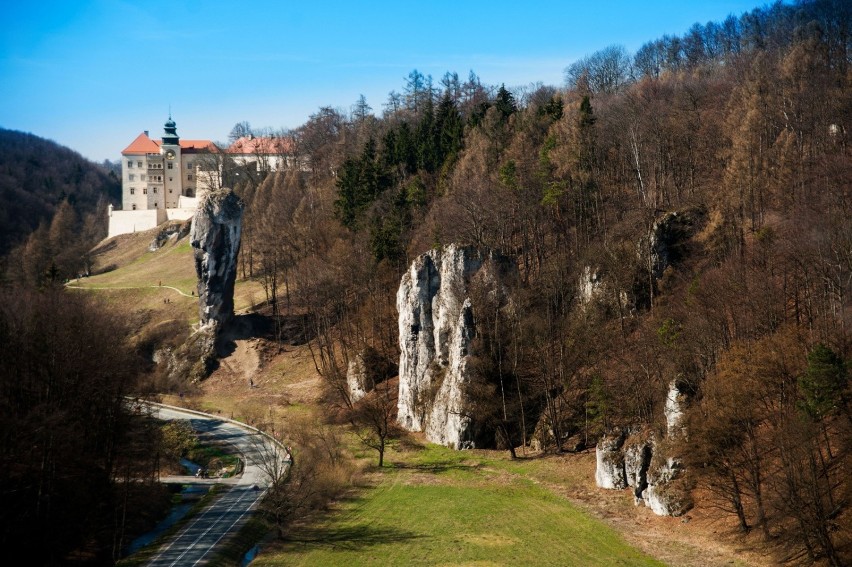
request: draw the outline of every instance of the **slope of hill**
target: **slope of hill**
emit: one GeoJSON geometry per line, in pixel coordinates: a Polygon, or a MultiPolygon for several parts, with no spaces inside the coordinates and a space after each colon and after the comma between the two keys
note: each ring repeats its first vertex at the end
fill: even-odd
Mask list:
{"type": "MultiPolygon", "coordinates": [[[[0,128],[0,257],[19,244],[43,222],[49,223],[60,204],[67,199],[81,219],[90,214],[105,211],[108,201],[117,202],[120,198],[120,180],[100,166],[89,161],[70,149],[32,134],[0,128]]],[[[106,217],[101,214],[105,218],[99,220],[103,233],[106,234],[106,217]]]]}
{"type": "MultiPolygon", "coordinates": [[[[70,281],[67,287],[78,292],[95,293],[105,300],[114,313],[130,321],[133,334],[132,341],[151,356],[155,349],[178,344],[191,331],[192,325],[198,322],[198,302],[195,293],[196,279],[194,268],[193,252],[187,236],[180,238],[174,235],[159,249],[152,251],[148,247],[162,229],[162,228],[118,236],[104,241],[91,251],[94,275],[70,281]]],[[[240,280],[237,284],[235,292],[235,307],[237,311],[246,311],[263,300],[263,289],[257,282],[240,280]]]]}
{"type": "MultiPolygon", "coordinates": [[[[301,452],[306,450],[296,433],[303,427],[326,433],[342,452],[353,455],[365,470],[361,490],[332,506],[332,513],[293,532],[290,544],[272,545],[259,560],[262,564],[350,561],[368,563],[366,548],[375,565],[410,557],[491,562],[520,561],[535,555],[540,562],[560,563],[564,557],[582,557],[585,564],[611,564],[613,556],[631,564],[657,564],[655,560],[682,565],[724,565],[737,552],[743,564],[764,565],[760,558],[715,541],[708,535],[720,525],[717,519],[697,516],[687,525],[679,519],[654,517],[647,509],[633,507],[619,494],[602,494],[593,486],[594,452],[548,456],[530,453],[526,458],[512,461],[504,451],[457,452],[425,443],[420,435],[393,444],[388,453],[388,468],[371,469],[375,457],[341,426],[326,429],[321,418],[327,411],[321,399],[322,384],[307,345],[278,346],[274,341],[248,334],[236,339],[234,351],[221,359],[219,368],[195,389],[186,384],[181,396],[165,393],[165,401],[233,417],[275,432],[301,452]],[[542,537],[558,543],[545,551],[538,548],[542,537]],[[336,545],[326,546],[316,542],[330,536],[336,545]]],[[[110,270],[69,284],[76,292],[98,294],[118,313],[133,321],[137,342],[157,340],[160,347],[197,320],[192,253],[188,238],[172,239],[153,253],[147,248],[160,229],[119,236],[103,242],[92,251],[96,270],[110,270]]],[[[265,297],[258,282],[239,280],[236,287],[235,309],[242,314],[265,297]]]]}

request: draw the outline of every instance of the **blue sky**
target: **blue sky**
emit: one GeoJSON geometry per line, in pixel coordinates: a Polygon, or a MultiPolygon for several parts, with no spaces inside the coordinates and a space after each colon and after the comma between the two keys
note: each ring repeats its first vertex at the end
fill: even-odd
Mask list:
{"type": "Polygon", "coordinates": [[[144,129],[159,137],[170,108],[183,138],[223,140],[236,122],[249,121],[254,127],[296,128],[321,106],[328,105],[348,110],[362,93],[378,115],[391,90],[402,91],[407,74],[414,68],[439,80],[446,71],[456,71],[463,79],[473,69],[485,84],[526,85],[537,81],[561,87],[564,68],[580,57],[617,42],[633,52],[645,42],[667,34],[683,34],[695,22],[719,21],[764,4],[732,0],[503,1],[359,2],[316,1],[308,2],[252,0],[237,3],[214,0],[9,2],[5,7],[0,42],[0,127],[25,131],[63,143],[92,160],[118,159],[121,150],[144,129]]]}

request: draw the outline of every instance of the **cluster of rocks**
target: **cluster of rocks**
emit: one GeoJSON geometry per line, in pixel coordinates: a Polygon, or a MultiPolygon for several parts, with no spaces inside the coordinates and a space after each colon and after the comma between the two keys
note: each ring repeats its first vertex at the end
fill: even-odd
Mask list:
{"type": "Polygon", "coordinates": [[[692,508],[693,502],[690,495],[690,489],[683,465],[672,449],[674,441],[684,434],[682,421],[684,397],[673,381],[669,388],[666,406],[667,430],[665,438],[660,440],[653,432],[646,429],[615,430],[599,439],[596,450],[596,484],[601,488],[619,490],[631,487],[635,504],[648,506],[656,514],[666,516],[680,516],[692,508]]]}
{"type": "Polygon", "coordinates": [[[158,232],[149,245],[148,250],[153,253],[163,247],[168,241],[173,240],[177,241],[186,236],[190,233],[191,223],[187,222],[171,222],[158,232]]]}
{"type": "MultiPolygon", "coordinates": [[[[509,296],[503,285],[506,269],[517,271],[508,259],[496,252],[468,246],[449,245],[420,255],[402,277],[397,297],[400,349],[398,423],[409,431],[424,431],[428,440],[457,449],[480,447],[480,427],[469,410],[464,389],[470,378],[468,368],[470,346],[476,335],[474,287],[488,295],[509,296]]],[[[169,361],[184,373],[191,364],[198,375],[208,371],[215,354],[216,332],[233,317],[233,294],[244,203],[229,190],[210,192],[199,206],[190,231],[198,280],[200,329],[183,345],[185,364],[169,361]]],[[[660,515],[681,515],[693,506],[681,462],[673,453],[671,441],[683,435],[683,396],[672,382],[666,404],[667,433],[663,439],[647,430],[618,430],[602,437],[597,446],[596,484],[605,489],[631,488],[637,505],[644,504],[660,515]]],[[[649,238],[650,264],[654,277],[659,277],[672,260],[672,246],[684,234],[684,218],[672,213],[654,223],[649,238]]],[[[364,397],[377,383],[393,374],[398,368],[383,367],[365,350],[350,360],[346,385],[352,403],[364,397]]],[[[592,302],[605,287],[597,271],[587,267],[580,285],[580,302],[592,302]]]]}

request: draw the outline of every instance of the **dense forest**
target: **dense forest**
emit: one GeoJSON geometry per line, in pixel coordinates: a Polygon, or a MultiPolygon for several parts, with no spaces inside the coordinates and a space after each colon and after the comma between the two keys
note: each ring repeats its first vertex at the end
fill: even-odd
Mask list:
{"type": "MultiPolygon", "coordinates": [[[[456,242],[500,251],[518,266],[511,309],[482,297],[472,358],[477,409],[494,430],[494,446],[506,449],[538,442],[556,453],[590,445],[614,428],[663,429],[666,394],[672,381],[688,396],[687,435],[679,441],[699,504],[718,507],[745,533],[754,531],[787,560],[849,564],[852,485],[848,478],[852,417],[849,378],[852,277],[852,169],[848,130],[852,124],[852,6],[842,0],[800,0],[775,4],[650,41],[632,55],[620,46],[608,46],[568,66],[564,85],[485,85],[476,75],[448,72],[437,81],[414,70],[377,112],[361,97],[349,110],[323,107],[290,135],[300,167],[259,175],[234,187],[247,204],[240,261],[241,276],[262,281],[279,337],[289,316],[303,322],[329,404],[378,424],[378,435],[390,434],[385,406],[359,413],[345,392],[348,361],[361,354],[377,382],[390,376],[400,356],[395,295],[403,272],[414,258],[434,247],[456,242]],[[502,404],[486,403],[509,391],[502,404]]],[[[42,287],[15,310],[11,296],[0,301],[0,358],[4,511],[3,543],[36,533],[68,535],[60,541],[38,542],[46,561],[88,551],[81,541],[91,541],[95,553],[119,555],[131,483],[109,483],[130,470],[154,470],[144,444],[118,444],[122,436],[157,439],[122,414],[120,396],[134,387],[135,375],[108,375],[92,359],[115,360],[117,369],[134,365],[117,350],[87,350],[128,333],[88,301],[71,300],[51,283],[86,266],[86,245],[105,233],[88,211],[102,212],[119,183],[69,154],[48,164],[37,138],[2,131],[0,154],[0,224],[6,231],[0,253],[12,251],[6,276],[42,287]],[[93,515],[75,524],[70,511],[93,504],[93,515]],[[92,415],[102,416],[89,436],[78,435],[92,415]],[[118,447],[142,447],[139,454],[121,454],[118,447]],[[65,245],[71,233],[82,237],[72,249],[65,245]]]]}
{"type": "Polygon", "coordinates": [[[38,284],[50,278],[62,280],[87,270],[87,251],[107,235],[107,204],[120,202],[120,178],[106,168],[91,162],[69,149],[34,135],[0,128],[0,258],[5,257],[5,266],[0,263],[0,275],[6,273],[6,278],[27,281],[38,284]]]}
{"type": "Polygon", "coordinates": [[[5,561],[14,564],[51,565],[68,564],[112,564],[129,542],[128,533],[136,533],[169,506],[169,494],[156,482],[161,453],[166,451],[158,422],[132,415],[123,397],[137,391],[141,359],[132,347],[116,347],[116,337],[129,337],[127,322],[87,296],[65,292],[60,286],[49,286],[37,291],[18,288],[0,289],[0,502],[0,543],[5,561]]]}
{"type": "Polygon", "coordinates": [[[708,505],[727,511],[745,533],[754,529],[794,557],[823,558],[838,566],[848,551],[850,485],[847,478],[852,422],[848,374],[850,298],[852,275],[852,163],[850,157],[852,10],[846,1],[802,1],[776,4],[645,43],[634,55],[615,45],[592,54],[567,67],[564,86],[495,87],[449,72],[438,81],[412,70],[401,93],[391,92],[379,116],[362,96],[349,111],[323,107],[292,135],[305,167],[237,186],[248,206],[241,263],[242,276],[261,279],[274,313],[309,313],[314,356],[332,404],[347,405],[345,377],[349,359],[366,351],[377,364],[393,365],[399,354],[394,298],[401,274],[414,257],[437,245],[458,243],[499,250],[519,266],[513,309],[496,305],[478,315],[474,357],[481,400],[498,391],[515,391],[509,403],[479,405],[507,445],[527,444],[535,433],[524,418],[540,414],[550,449],[561,452],[572,435],[588,443],[615,427],[662,428],[666,391],[673,380],[689,397],[688,438],[683,442],[692,484],[708,505]]]}

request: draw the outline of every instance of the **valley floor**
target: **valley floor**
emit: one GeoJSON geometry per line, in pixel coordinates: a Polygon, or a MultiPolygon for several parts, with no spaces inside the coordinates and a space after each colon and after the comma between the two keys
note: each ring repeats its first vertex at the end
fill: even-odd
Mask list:
{"type": "MultiPolygon", "coordinates": [[[[454,451],[427,443],[417,435],[405,442],[396,442],[386,453],[386,467],[375,469],[376,454],[349,440],[357,458],[365,467],[357,488],[322,515],[297,525],[287,541],[267,544],[253,565],[557,565],[674,565],[685,566],[774,565],[775,559],[748,550],[758,542],[741,540],[726,519],[719,519],[712,511],[700,507],[683,518],[659,518],[648,509],[635,507],[629,492],[597,489],[594,482],[595,450],[559,455],[526,455],[513,461],[505,451],[454,451]]],[[[204,384],[202,393],[190,403],[255,423],[272,422],[286,442],[287,422],[317,415],[319,383],[307,347],[285,347],[280,354],[261,339],[236,340],[236,349],[204,384]]]]}

